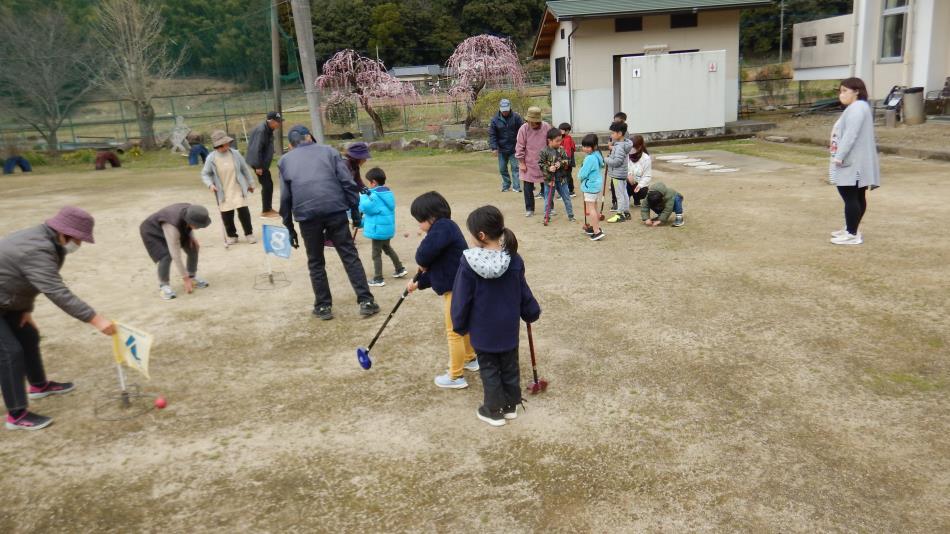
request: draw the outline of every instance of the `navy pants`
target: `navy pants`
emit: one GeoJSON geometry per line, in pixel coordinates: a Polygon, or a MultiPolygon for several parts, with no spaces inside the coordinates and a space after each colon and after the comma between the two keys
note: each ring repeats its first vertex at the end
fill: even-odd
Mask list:
{"type": "Polygon", "coordinates": [[[25,410],[29,404],[24,380],[24,376],[31,384],[41,386],[47,382],[39,347],[40,338],[37,330],[31,324],[19,325],[24,312],[10,311],[0,314],[0,388],[7,411],[25,410]]]}
{"type": "Polygon", "coordinates": [[[345,211],[336,214],[299,223],[308,259],[308,266],[315,299],[314,308],[332,305],[332,297],[326,272],[326,263],[324,251],[325,240],[331,240],[343,264],[351,285],[356,293],[358,303],[375,301],[370,291],[365,272],[349,229],[349,222],[345,211]]]}

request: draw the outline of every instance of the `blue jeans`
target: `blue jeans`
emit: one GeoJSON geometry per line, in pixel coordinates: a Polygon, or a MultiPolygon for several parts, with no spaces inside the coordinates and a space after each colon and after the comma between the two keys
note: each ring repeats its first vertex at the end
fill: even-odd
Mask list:
{"type": "Polygon", "coordinates": [[[515,158],[513,154],[505,154],[498,152],[498,163],[501,180],[502,190],[513,189],[520,192],[521,186],[519,176],[518,162],[515,158]]]}
{"type": "Polygon", "coordinates": [[[676,194],[674,198],[674,214],[681,215],[683,214],[683,196],[680,194],[676,194]]]}
{"type": "Polygon", "coordinates": [[[574,216],[571,198],[570,199],[569,187],[566,181],[555,181],[554,187],[545,187],[545,216],[548,217],[550,212],[553,208],[554,200],[554,195],[555,189],[560,196],[565,206],[565,209],[569,218],[573,218],[574,216]]]}

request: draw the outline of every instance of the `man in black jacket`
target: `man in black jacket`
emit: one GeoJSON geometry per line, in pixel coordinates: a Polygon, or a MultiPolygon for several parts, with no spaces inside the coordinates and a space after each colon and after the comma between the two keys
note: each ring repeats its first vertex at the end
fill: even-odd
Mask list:
{"type": "Polygon", "coordinates": [[[511,102],[507,99],[501,99],[498,113],[492,118],[489,128],[489,145],[493,152],[498,158],[498,164],[502,182],[501,191],[505,192],[511,190],[515,192],[521,192],[518,163],[514,156],[518,130],[524,123],[523,118],[511,109],[511,102]]]}
{"type": "Polygon", "coordinates": [[[273,183],[269,168],[271,164],[275,150],[274,149],[273,131],[277,129],[283,120],[280,112],[268,112],[265,121],[252,130],[249,137],[246,155],[246,161],[255,171],[261,184],[262,212],[262,217],[276,218],[280,215],[272,209],[273,183]]]}

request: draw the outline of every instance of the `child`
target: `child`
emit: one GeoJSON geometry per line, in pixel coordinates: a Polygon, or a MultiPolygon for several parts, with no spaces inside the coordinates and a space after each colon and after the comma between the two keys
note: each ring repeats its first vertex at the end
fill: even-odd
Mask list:
{"type": "Polygon", "coordinates": [[[468,246],[459,227],[451,218],[451,209],[445,198],[433,190],[416,198],[410,208],[411,214],[419,222],[419,228],[427,234],[418,247],[415,259],[422,273],[407,286],[409,292],[430,287],[444,299],[444,317],[449,349],[449,368],[447,373],[436,377],[434,381],[438,387],[450,389],[461,389],[469,387],[462,371],[478,371],[479,367],[469,336],[456,334],[450,313],[454,285],[462,254],[468,246]]]}
{"type": "Polygon", "coordinates": [[[495,206],[483,206],[472,212],[467,219],[468,230],[476,241],[476,247],[465,251],[453,289],[455,296],[451,308],[451,318],[457,334],[470,334],[477,353],[481,379],[484,387],[484,401],[476,412],[479,419],[493,426],[502,426],[509,420],[517,418],[516,405],[521,402],[519,359],[519,342],[520,320],[530,323],[539,319],[541,311],[526,282],[524,262],[517,253],[518,243],[515,234],[505,227],[502,213],[495,206]]]}
{"type": "MultiPolygon", "coordinates": [[[[612,201],[611,209],[612,213],[617,211],[617,199],[614,187],[613,181],[611,179],[610,184],[611,197],[612,201]]],[[[612,123],[622,123],[626,124],[627,120],[627,114],[621,111],[622,112],[618,112],[614,115],[612,123]]]]}
{"type": "Polygon", "coordinates": [[[646,200],[641,207],[641,217],[645,225],[655,227],[668,220],[671,214],[675,214],[675,222],[671,225],[674,227],[679,227],[684,225],[683,211],[683,196],[671,188],[667,187],[663,182],[657,182],[650,186],[650,192],[646,195],[646,200]],[[650,219],[650,211],[657,213],[657,217],[650,219]]]}
{"type": "Polygon", "coordinates": [[[570,179],[570,161],[563,147],[561,130],[557,128],[550,128],[547,134],[547,148],[543,149],[539,155],[539,163],[547,188],[547,195],[545,201],[545,215],[544,224],[547,225],[550,216],[553,211],[553,206],[555,190],[559,193],[570,221],[575,221],[571,199],[567,184],[570,179]]]}
{"type": "Polygon", "coordinates": [[[621,111],[622,112],[618,112],[614,115],[613,122],[616,123],[626,123],[627,121],[627,114],[621,111]]]}
{"type": "Polygon", "coordinates": [[[208,227],[211,221],[208,211],[203,206],[184,203],[177,203],[166,207],[149,216],[140,224],[140,234],[148,254],[157,267],[161,299],[170,300],[177,296],[170,284],[170,271],[173,263],[183,282],[186,293],[191,293],[196,288],[206,288],[209,284],[197,276],[199,244],[194,235],[194,230],[208,227]],[[187,258],[187,267],[182,261],[182,251],[187,258]]]}
{"type": "Polygon", "coordinates": [[[640,206],[642,198],[645,198],[649,190],[649,184],[652,179],[652,159],[646,147],[644,138],[640,135],[634,135],[632,140],[633,144],[633,150],[630,155],[630,159],[631,163],[629,167],[627,179],[629,184],[634,184],[633,195],[634,206],[640,206]]]}
{"type": "Polygon", "coordinates": [[[628,157],[632,147],[632,142],[626,138],[627,130],[627,124],[620,122],[616,122],[610,125],[610,154],[606,162],[608,175],[612,180],[613,189],[617,198],[617,213],[606,221],[610,223],[622,222],[631,218],[629,211],[629,198],[626,186],[628,167],[628,157]]]}
{"type": "Polygon", "coordinates": [[[592,241],[601,240],[605,235],[600,228],[600,212],[598,208],[598,202],[601,196],[604,184],[602,174],[605,164],[603,157],[598,149],[598,138],[596,134],[588,134],[582,140],[582,149],[587,155],[584,159],[579,174],[580,186],[584,195],[585,211],[588,223],[584,229],[592,241]]]}
{"type": "Polygon", "coordinates": [[[370,170],[366,175],[370,188],[363,191],[360,196],[359,205],[359,211],[363,214],[362,221],[365,236],[372,240],[372,254],[374,270],[374,277],[368,284],[374,287],[378,287],[386,285],[382,273],[382,255],[384,251],[394,264],[394,278],[402,278],[408,273],[389,243],[395,234],[395,201],[394,196],[390,189],[385,186],[386,176],[383,170],[377,167],[370,170]]]}
{"type": "Polygon", "coordinates": [[[560,124],[559,127],[563,138],[562,145],[570,161],[568,183],[571,198],[575,198],[575,187],[572,172],[576,165],[575,152],[576,154],[576,145],[570,134],[572,127],[570,124],[565,122],[560,124]]]}

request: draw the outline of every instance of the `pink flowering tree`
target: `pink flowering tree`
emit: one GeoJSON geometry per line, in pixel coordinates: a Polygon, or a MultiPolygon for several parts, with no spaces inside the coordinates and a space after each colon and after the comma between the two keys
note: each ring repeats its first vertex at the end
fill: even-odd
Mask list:
{"type": "Polygon", "coordinates": [[[466,129],[475,121],[474,104],[480,92],[487,87],[499,87],[512,86],[519,88],[524,86],[525,74],[518,57],[516,49],[510,39],[505,39],[485,34],[469,37],[458,45],[448,61],[446,66],[453,80],[449,93],[454,96],[464,98],[467,104],[466,129]]]}
{"type": "Polygon", "coordinates": [[[384,130],[381,116],[373,109],[373,103],[384,99],[388,100],[405,101],[415,99],[418,95],[414,87],[408,83],[401,82],[386,71],[384,64],[380,61],[363,56],[350,48],[337,53],[323,65],[323,73],[315,82],[320,89],[328,93],[327,98],[327,105],[337,104],[355,97],[373,121],[377,135],[384,135],[384,130]]]}

